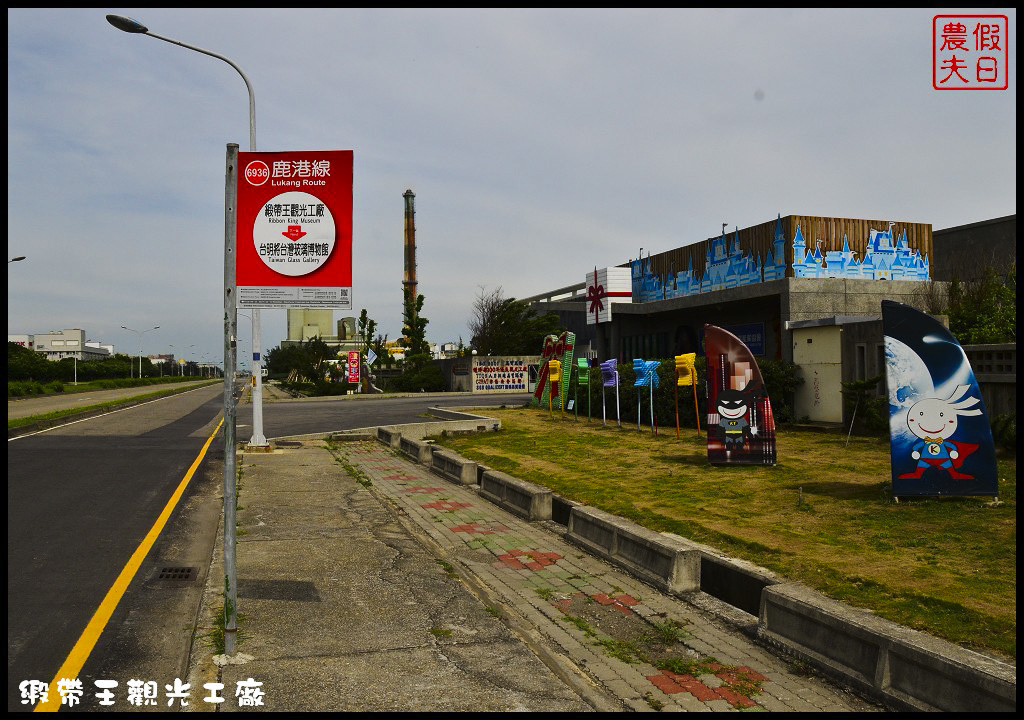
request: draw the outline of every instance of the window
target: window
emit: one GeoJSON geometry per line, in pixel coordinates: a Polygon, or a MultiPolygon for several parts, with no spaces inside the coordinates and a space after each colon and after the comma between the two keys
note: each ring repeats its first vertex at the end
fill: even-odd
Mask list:
{"type": "Polygon", "coordinates": [[[858,381],[863,381],[867,377],[866,356],[866,344],[861,343],[856,345],[855,350],[855,374],[854,379],[858,381]]]}
{"type": "Polygon", "coordinates": [[[875,373],[881,375],[881,378],[876,389],[879,396],[884,396],[886,391],[886,365],[884,344],[876,344],[876,362],[875,373]]]}

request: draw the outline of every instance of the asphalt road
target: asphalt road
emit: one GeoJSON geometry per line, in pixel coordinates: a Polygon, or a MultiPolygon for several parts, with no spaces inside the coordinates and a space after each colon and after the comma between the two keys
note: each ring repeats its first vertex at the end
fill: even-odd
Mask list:
{"type": "MultiPolygon", "coordinates": [[[[470,393],[425,393],[418,395],[391,396],[385,395],[346,396],[296,399],[275,399],[265,396],[263,407],[264,435],[269,439],[292,436],[373,427],[379,425],[424,422],[437,419],[426,417],[428,407],[485,407],[506,404],[511,406],[524,404],[532,396],[527,393],[504,395],[474,395],[470,393]]],[[[236,426],[238,440],[243,443],[252,436],[252,406],[245,402],[238,407],[236,426]]]]}
{"type": "Polygon", "coordinates": [[[159,385],[108,390],[93,390],[88,392],[64,393],[41,396],[31,396],[8,401],[8,416],[9,420],[43,414],[55,411],[77,409],[108,402],[132,398],[142,394],[149,394],[180,387],[201,386],[205,381],[198,381],[172,385],[159,385]]]}
{"type": "MultiPolygon", "coordinates": [[[[219,422],[223,407],[223,387],[215,385],[8,441],[8,709],[14,711],[31,709],[21,702],[20,683],[33,680],[50,684],[136,549],[149,532],[219,422]]],[[[78,675],[89,692],[97,692],[91,681],[102,677],[126,679],[150,676],[162,685],[172,682],[185,665],[196,612],[221,512],[220,489],[223,482],[223,440],[220,432],[154,546],[143,561],[78,675]],[[160,580],[160,571],[169,566],[195,566],[198,575],[189,583],[160,580]]],[[[424,415],[429,406],[490,406],[525,402],[527,395],[482,397],[464,394],[410,396],[356,396],[286,400],[268,398],[264,405],[264,434],[272,438],[431,420],[424,415]]],[[[243,443],[251,434],[251,405],[238,406],[237,439],[243,443]]]]}
{"type": "MultiPolygon", "coordinates": [[[[215,385],[30,436],[12,439],[8,442],[8,706],[10,710],[29,710],[21,701],[20,682],[28,681],[51,682],[115,581],[170,499],[219,421],[222,391],[215,385]]],[[[205,476],[201,467],[183,500],[204,489],[205,476]]],[[[144,562],[128,592],[136,591],[153,570],[144,562]]]]}

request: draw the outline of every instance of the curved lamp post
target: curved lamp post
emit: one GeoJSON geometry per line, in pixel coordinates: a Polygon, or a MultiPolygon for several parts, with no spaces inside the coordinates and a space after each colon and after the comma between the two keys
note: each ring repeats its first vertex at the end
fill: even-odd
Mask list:
{"type": "Polygon", "coordinates": [[[137,334],[139,338],[139,363],[140,373],[139,377],[141,380],[142,362],[142,335],[153,330],[159,329],[159,325],[149,329],[141,331],[134,330],[123,325],[122,324],[121,328],[137,334]]]}
{"type": "MultiPolygon", "coordinates": [[[[225,601],[225,655],[234,656],[237,636],[236,527],[236,409],[233,391],[237,364],[236,354],[237,308],[235,299],[234,248],[234,238],[229,236],[235,209],[229,206],[228,198],[232,197],[230,184],[233,171],[229,166],[226,192],[224,312],[225,323],[224,342],[224,434],[225,449],[224,470],[224,571],[226,576],[225,601]]],[[[233,62],[222,55],[152,33],[147,27],[132,19],[115,15],[106,15],[108,22],[116,28],[129,33],[144,34],[224,61],[237,71],[245,83],[249,97],[250,151],[255,151],[255,102],[251,83],[242,70],[233,62]]],[[[228,145],[228,155],[237,157],[237,145],[228,145]]],[[[257,416],[256,407],[262,409],[254,396],[254,430],[257,416]]],[[[254,328],[258,328],[258,310],[254,318],[254,328]]],[[[258,339],[258,329],[253,336],[258,339]]]]}
{"type": "MultiPolygon", "coordinates": [[[[111,14],[106,16],[107,21],[116,28],[125,32],[136,34],[142,34],[222,60],[236,70],[245,83],[249,98],[249,151],[254,152],[256,148],[255,139],[255,105],[254,94],[251,82],[238,65],[223,55],[153,33],[145,25],[131,18],[111,14]]],[[[252,446],[265,447],[269,444],[263,432],[261,353],[260,355],[261,334],[260,309],[254,308],[251,316],[253,360],[256,366],[255,379],[252,395],[253,417],[253,433],[248,444],[252,446]]]]}

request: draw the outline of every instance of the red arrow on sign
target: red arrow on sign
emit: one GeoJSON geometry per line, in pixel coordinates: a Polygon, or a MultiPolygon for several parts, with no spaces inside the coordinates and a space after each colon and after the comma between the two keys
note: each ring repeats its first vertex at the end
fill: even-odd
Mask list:
{"type": "Polygon", "coordinates": [[[287,232],[284,232],[281,234],[288,238],[294,242],[303,237],[306,233],[301,230],[301,226],[297,225],[289,225],[287,232]]]}

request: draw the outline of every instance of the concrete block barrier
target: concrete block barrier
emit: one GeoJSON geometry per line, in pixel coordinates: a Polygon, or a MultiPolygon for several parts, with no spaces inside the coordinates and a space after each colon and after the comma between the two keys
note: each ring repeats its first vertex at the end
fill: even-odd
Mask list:
{"type": "Polygon", "coordinates": [[[420,440],[408,438],[403,435],[399,441],[399,448],[402,453],[417,463],[428,466],[432,465],[432,457],[433,447],[430,443],[420,440]]]}
{"type": "Polygon", "coordinates": [[[869,612],[844,605],[795,582],[764,587],[757,635],[768,644],[775,645],[888,704],[905,710],[967,712],[1016,711],[1016,680],[1014,667],[994,659],[882,619],[869,612]]]}
{"type": "Polygon", "coordinates": [[[394,429],[382,426],[377,428],[377,440],[394,449],[399,449],[399,446],[402,434],[394,429]]]}
{"type": "Polygon", "coordinates": [[[550,490],[518,479],[496,470],[487,470],[482,476],[480,487],[480,495],[506,510],[528,520],[550,520],[552,511],[552,494],[550,490]]]}
{"type": "Polygon", "coordinates": [[[770,571],[746,561],[727,556],[714,548],[668,532],[661,535],[675,538],[697,549],[701,556],[701,591],[718,599],[746,613],[751,616],[751,624],[755,623],[760,612],[762,591],[765,587],[783,582],[783,580],[770,571]]]}
{"type": "Polygon", "coordinates": [[[571,508],[566,537],[592,552],[624,568],[666,592],[678,594],[700,590],[701,556],[695,546],[681,539],[662,535],[628,521],[587,506],[576,506],[571,508]]]}
{"type": "Polygon", "coordinates": [[[434,473],[454,483],[462,485],[477,485],[477,462],[469,461],[454,453],[436,447],[432,453],[431,468],[434,473]]]}
{"type": "Polygon", "coordinates": [[[580,504],[561,497],[557,494],[553,494],[552,499],[552,521],[563,526],[568,527],[571,512],[572,508],[580,504]]]}

